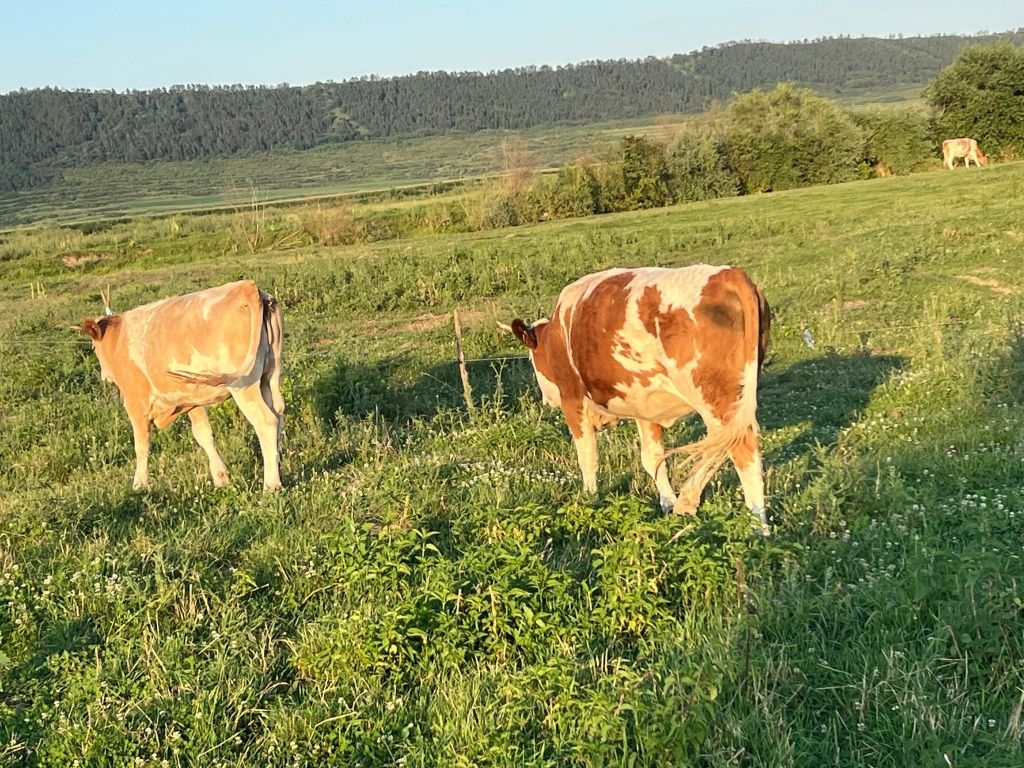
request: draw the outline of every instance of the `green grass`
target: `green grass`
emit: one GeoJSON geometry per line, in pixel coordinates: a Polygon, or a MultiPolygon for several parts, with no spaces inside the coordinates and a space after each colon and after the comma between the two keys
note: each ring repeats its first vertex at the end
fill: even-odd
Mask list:
{"type": "MultiPolygon", "coordinates": [[[[197,217],[174,235],[169,222],[135,221],[91,234],[65,233],[74,248],[104,242],[116,257],[73,269],[60,264],[56,232],[11,232],[0,278],[3,427],[0,461],[0,757],[6,764],[79,765],[730,766],[1018,766],[1023,764],[1024,411],[1020,200],[1024,163],[973,172],[929,173],[483,233],[426,235],[369,245],[232,252],[225,217],[197,217]],[[625,425],[601,435],[600,498],[585,497],[561,415],[543,407],[522,351],[492,321],[547,314],[560,287],[581,274],[611,265],[681,265],[700,261],[741,265],[762,285],[775,311],[772,352],[759,398],[773,538],[754,537],[734,473],[722,469],[695,519],[664,517],[639,460],[635,430],[625,425]],[[149,494],[131,492],[131,431],[115,390],[103,384],[89,346],[65,327],[99,311],[98,290],[110,283],[117,308],[246,275],[283,301],[286,335],[284,492],[263,495],[254,435],[232,404],[213,409],[214,430],[235,486],[215,491],[184,423],[155,435],[149,494]],[[466,416],[454,364],[450,311],[463,312],[468,355],[507,361],[470,363],[478,415],[466,416]]],[[[688,423],[669,432],[680,443],[700,432],[688,423]]]]}
{"type": "Polygon", "coordinates": [[[249,203],[255,183],[260,198],[272,201],[353,194],[470,178],[495,173],[502,168],[502,142],[511,138],[521,139],[540,167],[557,167],[595,149],[613,143],[628,133],[646,135],[666,130],[665,121],[652,119],[581,125],[550,126],[518,131],[484,131],[468,134],[357,141],[300,152],[276,151],[257,155],[207,160],[137,164],[112,162],[60,170],[60,178],[51,185],[20,192],[0,192],[0,227],[37,222],[66,223],[232,207],[249,203]]]}

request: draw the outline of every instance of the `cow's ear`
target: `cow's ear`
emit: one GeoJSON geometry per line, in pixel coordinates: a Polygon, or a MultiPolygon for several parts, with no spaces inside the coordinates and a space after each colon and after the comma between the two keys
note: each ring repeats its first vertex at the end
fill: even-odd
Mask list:
{"type": "Polygon", "coordinates": [[[94,341],[100,341],[111,326],[115,324],[118,316],[110,316],[97,319],[86,319],[78,326],[72,326],[72,329],[77,330],[88,335],[94,341]]]}
{"type": "Polygon", "coordinates": [[[517,318],[512,322],[511,329],[514,335],[526,346],[531,349],[536,349],[537,345],[537,337],[534,329],[527,325],[523,320],[517,318]]]}
{"type": "Polygon", "coordinates": [[[71,326],[72,329],[87,334],[93,341],[99,341],[103,335],[103,329],[97,321],[93,319],[87,319],[77,326],[71,326]]]}

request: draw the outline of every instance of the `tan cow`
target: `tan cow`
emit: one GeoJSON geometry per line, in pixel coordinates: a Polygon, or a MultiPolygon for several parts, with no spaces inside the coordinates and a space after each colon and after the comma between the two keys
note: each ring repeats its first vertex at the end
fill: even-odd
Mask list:
{"type": "Polygon", "coordinates": [[[206,407],[233,397],[242,413],[254,427],[260,443],[264,467],[264,489],[280,489],[279,454],[284,415],[284,403],[280,387],[282,355],[282,313],[275,299],[249,281],[239,281],[191,294],[168,298],[121,313],[85,320],[76,328],[89,335],[101,367],[101,379],[117,384],[133,428],[136,462],[133,487],[148,488],[149,422],[163,429],[182,413],[189,415],[195,440],[206,453],[215,487],[226,485],[228,472],[215,446],[206,407]]]}
{"type": "Polygon", "coordinates": [[[563,409],[576,449],[586,492],[597,493],[597,430],[626,418],[638,421],[642,464],[656,484],[663,509],[694,515],[704,487],[728,456],[735,463],[747,506],[753,511],[766,535],[770,532],[765,514],[761,452],[756,414],[758,377],[769,337],[770,311],[762,293],[742,270],[725,266],[696,265],[678,269],[648,268],[608,270],[583,277],[562,290],[551,317],[527,325],[521,318],[513,321],[510,329],[528,349],[545,404],[563,409]],[[688,453],[690,471],[677,499],[669,480],[662,438],[664,428],[696,411],[708,427],[705,439],[670,451],[688,453]]]}
{"type": "Polygon", "coordinates": [[[964,158],[965,167],[969,168],[971,161],[980,167],[988,164],[988,159],[978,145],[977,141],[972,138],[945,139],[942,144],[943,162],[946,168],[952,170],[956,159],[964,158]]]}

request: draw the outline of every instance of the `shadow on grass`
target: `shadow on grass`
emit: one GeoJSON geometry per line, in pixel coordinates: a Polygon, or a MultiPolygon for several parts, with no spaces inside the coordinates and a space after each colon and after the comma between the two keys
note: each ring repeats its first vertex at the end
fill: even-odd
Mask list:
{"type": "Polygon", "coordinates": [[[766,461],[794,458],[819,444],[827,447],[835,443],[841,431],[853,424],[867,405],[875,388],[904,367],[905,359],[891,355],[876,355],[865,352],[845,355],[829,352],[821,356],[798,362],[780,371],[765,371],[758,395],[758,420],[763,430],[778,430],[806,423],[805,428],[774,456],[767,456],[766,461]]]}
{"type": "MultiPolygon", "coordinates": [[[[766,468],[774,462],[792,460],[812,451],[819,445],[827,448],[836,442],[841,432],[855,422],[868,403],[874,389],[903,367],[905,360],[896,356],[865,353],[845,355],[828,352],[822,356],[798,362],[780,371],[766,371],[762,377],[758,395],[758,420],[762,430],[779,430],[798,425],[805,425],[803,429],[781,448],[765,455],[766,468]]],[[[698,417],[690,416],[683,430],[681,424],[667,437],[667,444],[674,445],[686,443],[705,433],[705,428],[698,417]]],[[[647,475],[639,465],[639,448],[636,472],[622,476],[610,490],[627,494],[637,478],[647,479],[647,475]]],[[[715,477],[728,478],[729,485],[738,482],[730,462],[726,462],[715,477]]],[[[658,517],[661,513],[656,501],[656,496],[652,496],[652,514],[658,517]]],[[[684,478],[673,473],[673,483],[678,487],[684,478]]]]}
{"type": "MultiPolygon", "coordinates": [[[[416,362],[406,356],[396,355],[371,363],[357,363],[343,359],[336,362],[327,374],[320,378],[312,395],[316,414],[325,424],[336,425],[341,417],[363,418],[374,414],[388,422],[399,422],[415,418],[429,418],[444,410],[465,409],[464,393],[457,363],[453,361],[434,365],[425,369],[416,367],[416,362]]],[[[504,400],[513,402],[531,387],[536,388],[534,374],[528,360],[515,358],[502,362],[480,361],[468,363],[468,374],[474,402],[477,407],[500,396],[504,400]]]]}

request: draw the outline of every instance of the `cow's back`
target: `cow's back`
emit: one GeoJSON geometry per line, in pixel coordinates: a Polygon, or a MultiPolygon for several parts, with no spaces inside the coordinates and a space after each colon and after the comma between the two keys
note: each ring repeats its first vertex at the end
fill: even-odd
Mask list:
{"type": "Polygon", "coordinates": [[[587,396],[598,406],[617,416],[648,418],[657,421],[669,421],[689,411],[694,400],[703,408],[702,396],[714,405],[709,407],[721,418],[726,418],[739,397],[743,370],[749,356],[757,363],[758,353],[756,337],[751,350],[746,349],[745,317],[750,313],[744,302],[754,301],[754,323],[758,316],[756,289],[742,271],[722,266],[696,265],[680,269],[645,268],[612,270],[588,276],[566,287],[560,296],[553,321],[564,336],[573,367],[587,396]]]}
{"type": "Polygon", "coordinates": [[[129,356],[147,375],[156,391],[164,395],[163,399],[182,396],[195,389],[215,388],[219,399],[228,395],[220,389],[252,374],[258,355],[262,332],[263,309],[259,288],[251,281],[239,281],[203,291],[165,299],[124,313],[129,356]]]}

